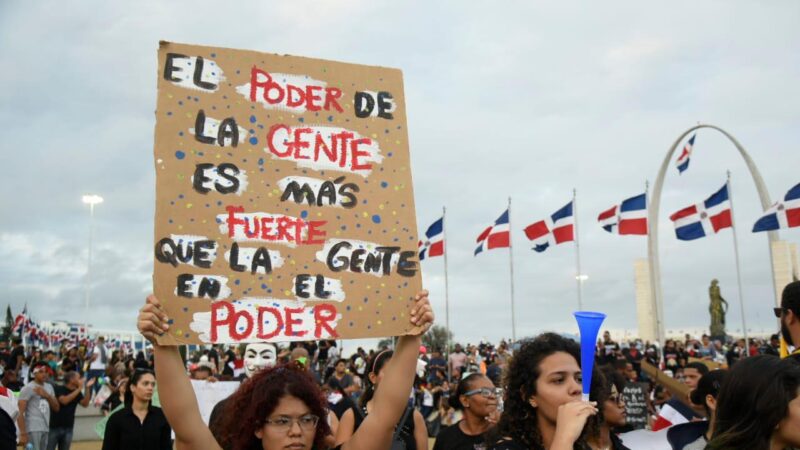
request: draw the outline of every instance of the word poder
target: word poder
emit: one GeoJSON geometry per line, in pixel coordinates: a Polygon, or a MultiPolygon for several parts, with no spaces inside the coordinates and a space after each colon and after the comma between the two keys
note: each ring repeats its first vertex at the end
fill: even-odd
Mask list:
{"type": "Polygon", "coordinates": [[[163,344],[272,341],[374,337],[408,333],[408,310],[421,284],[417,254],[417,237],[401,71],[290,56],[162,42],[159,49],[158,101],[154,151],[157,184],[154,255],[154,291],[173,320],[171,332],[158,340],[163,344]]]}

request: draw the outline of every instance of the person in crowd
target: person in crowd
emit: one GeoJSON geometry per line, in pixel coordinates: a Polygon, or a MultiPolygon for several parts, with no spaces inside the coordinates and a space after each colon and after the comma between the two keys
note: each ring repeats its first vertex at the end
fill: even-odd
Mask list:
{"type": "Polygon", "coordinates": [[[508,394],[504,401],[505,408],[497,425],[488,438],[490,450],[558,450],[587,448],[582,435],[587,419],[598,412],[595,402],[581,401],[582,375],[580,364],[580,347],[573,341],[553,333],[544,333],[533,339],[524,340],[510,361],[503,387],[508,394]]]}
{"type": "Polygon", "coordinates": [[[713,433],[715,414],[719,390],[727,374],[727,370],[714,370],[703,375],[697,386],[689,395],[693,404],[703,404],[708,420],[700,421],[693,421],[675,425],[669,428],[667,435],[668,440],[673,450],[704,450],[713,433]]]}
{"type": "MultiPolygon", "coordinates": [[[[319,419],[325,417],[325,406],[319,389],[308,372],[291,363],[263,370],[242,384],[226,407],[223,429],[235,450],[255,449],[273,450],[288,448],[299,450],[323,449],[330,430],[327,421],[319,419]]],[[[414,378],[421,334],[428,330],[433,320],[433,313],[427,298],[427,292],[423,291],[417,297],[409,318],[416,334],[401,336],[397,342],[397,353],[382,375],[387,387],[375,390],[372,396],[375,408],[348,440],[341,444],[341,450],[383,450],[390,447],[396,423],[403,413],[414,378]]],[[[140,332],[153,343],[160,383],[160,398],[166,414],[174,428],[179,448],[206,449],[221,449],[209,429],[204,425],[179,353],[176,348],[158,345],[154,337],[169,330],[168,318],[161,308],[158,299],[151,295],[139,313],[138,325],[140,332]]]]}
{"type": "Polygon", "coordinates": [[[795,347],[794,351],[790,356],[800,362],[800,281],[794,281],[786,286],[783,291],[781,298],[781,306],[774,309],[776,317],[780,319],[781,327],[781,334],[783,339],[787,345],[795,347]]]}
{"type": "Polygon", "coordinates": [[[33,380],[22,389],[19,396],[19,409],[20,413],[18,417],[19,443],[24,447],[29,442],[34,450],[46,450],[49,432],[50,410],[58,411],[60,407],[52,385],[47,382],[50,376],[47,363],[41,362],[32,368],[33,380]]]}
{"type": "Polygon", "coordinates": [[[463,417],[459,422],[440,431],[436,439],[433,450],[474,450],[483,448],[488,429],[496,423],[499,415],[497,408],[498,404],[498,391],[490,379],[479,373],[473,373],[461,380],[458,384],[455,394],[450,399],[450,405],[455,409],[463,411],[463,417]]]}
{"type": "Polygon", "coordinates": [[[203,381],[208,380],[213,377],[212,369],[211,368],[210,363],[204,363],[202,362],[197,364],[191,372],[191,379],[196,380],[203,381]]]}
{"type": "Polygon", "coordinates": [[[323,389],[327,388],[326,396],[328,403],[328,409],[336,415],[337,420],[341,420],[341,418],[345,412],[355,407],[355,404],[347,392],[334,377],[331,377],[328,382],[323,387],[323,389]]]}
{"type": "Polygon", "coordinates": [[[780,339],[778,334],[772,334],[770,338],[769,342],[765,344],[765,345],[761,351],[761,353],[765,354],[769,354],[775,356],[780,356],[780,339]]]}
{"type": "MultiPolygon", "coordinates": [[[[87,378],[88,380],[97,379],[105,376],[106,369],[110,359],[109,351],[105,344],[105,339],[103,336],[99,336],[96,341],[95,345],[89,358],[89,364],[87,378]]],[[[95,383],[94,393],[96,393],[100,387],[100,383],[95,383]]]]}
{"type": "Polygon", "coordinates": [[[104,416],[108,416],[112,412],[120,405],[124,403],[126,394],[127,384],[130,379],[121,375],[112,383],[112,393],[104,402],[101,406],[101,411],[104,416]]]}
{"type": "MultiPolygon", "coordinates": [[[[361,427],[367,417],[375,412],[377,405],[373,402],[374,395],[381,384],[385,383],[387,368],[391,366],[394,354],[393,350],[384,350],[374,356],[368,365],[369,370],[365,392],[360,398],[358,407],[352,408],[344,413],[340,421],[339,428],[336,438],[337,446],[349,440],[354,433],[361,427]]],[[[424,417],[414,406],[410,398],[411,385],[406,391],[406,406],[400,423],[396,421],[398,438],[403,441],[406,450],[427,450],[428,438],[424,417]]],[[[419,344],[415,350],[418,355],[419,344]]],[[[389,387],[393,389],[397,387],[389,387]]]]}
{"type": "Polygon", "coordinates": [[[84,408],[88,406],[91,399],[91,389],[96,379],[85,381],[76,371],[71,371],[64,374],[64,385],[54,385],[55,395],[60,405],[58,410],[51,410],[50,415],[49,432],[47,450],[69,450],[72,440],[76,409],[79,404],[84,408]]]}
{"type": "Polygon", "coordinates": [[[17,432],[15,423],[19,414],[18,402],[13,392],[8,388],[4,386],[0,386],[0,450],[16,450],[17,432]]]}
{"type": "Polygon", "coordinates": [[[590,397],[596,401],[598,406],[598,414],[589,418],[586,435],[587,446],[593,450],[629,450],[615,432],[619,428],[624,427],[626,423],[625,403],[622,396],[625,383],[624,377],[616,371],[610,368],[601,371],[596,368],[593,373],[590,397]]]}
{"type": "Polygon", "coordinates": [[[700,362],[694,362],[692,363],[688,363],[683,370],[683,383],[687,386],[692,390],[698,386],[699,380],[710,371],[707,365],[700,362]]]}
{"type": "Polygon", "coordinates": [[[155,450],[172,450],[171,429],[162,409],[152,405],[152,397],[155,389],[156,379],[153,372],[148,369],[136,369],[132,375],[125,391],[124,407],[110,415],[106,428],[102,446],[102,450],[138,450],[142,449],[155,450]]]}
{"type": "Polygon", "coordinates": [[[11,351],[6,367],[7,369],[16,370],[19,374],[25,355],[25,350],[22,344],[22,339],[18,337],[14,337],[12,341],[13,348],[11,351]]]}
{"type": "Polygon", "coordinates": [[[62,361],[61,365],[62,371],[66,372],[71,371],[76,371],[83,376],[83,364],[79,357],[78,348],[75,346],[71,346],[67,351],[66,355],[62,361]]]}
{"type": "Polygon", "coordinates": [[[800,366],[791,359],[782,360],[770,355],[760,355],[742,360],[731,368],[720,388],[717,399],[712,438],[706,448],[712,450],[728,449],[777,450],[800,446],[800,366]]]}
{"type": "Polygon", "coordinates": [[[459,343],[456,343],[453,352],[450,353],[448,362],[450,371],[452,377],[456,380],[460,379],[460,375],[467,362],[467,356],[462,347],[459,343]]]}
{"type": "Polygon", "coordinates": [[[348,396],[357,389],[352,376],[347,373],[347,361],[342,358],[335,362],[334,371],[326,381],[329,385],[334,379],[341,389],[343,389],[347,396],[348,396]]]}
{"type": "Polygon", "coordinates": [[[3,372],[2,378],[0,378],[0,385],[7,388],[12,391],[17,392],[21,391],[24,386],[19,380],[16,370],[12,369],[6,368],[3,372]]]}

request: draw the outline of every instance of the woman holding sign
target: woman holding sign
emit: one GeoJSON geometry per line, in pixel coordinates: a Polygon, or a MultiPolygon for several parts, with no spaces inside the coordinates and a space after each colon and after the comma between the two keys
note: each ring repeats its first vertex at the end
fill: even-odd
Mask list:
{"type": "Polygon", "coordinates": [[[533,339],[523,341],[520,348],[511,359],[503,388],[506,394],[504,409],[499,422],[489,439],[491,450],[556,450],[589,449],[583,437],[583,430],[588,418],[597,414],[596,402],[581,401],[582,385],[582,374],[580,364],[580,347],[573,341],[553,333],[544,333],[533,339]]]}
{"type": "MultiPolygon", "coordinates": [[[[228,403],[225,430],[235,450],[261,449],[266,450],[323,450],[330,430],[325,419],[324,399],[321,391],[307,373],[290,364],[266,369],[244,382],[228,403]]],[[[202,420],[193,390],[176,347],[160,346],[154,338],[169,330],[168,319],[157,298],[151,295],[139,313],[138,330],[153,343],[162,408],[174,430],[177,449],[199,449],[220,450],[220,446],[202,420]]],[[[414,379],[421,336],[433,323],[433,313],[425,290],[418,294],[409,320],[419,333],[398,338],[396,352],[385,372],[384,381],[386,388],[376,390],[373,400],[377,407],[348,441],[339,446],[343,450],[384,450],[389,447],[396,424],[403,413],[414,379]]]]}

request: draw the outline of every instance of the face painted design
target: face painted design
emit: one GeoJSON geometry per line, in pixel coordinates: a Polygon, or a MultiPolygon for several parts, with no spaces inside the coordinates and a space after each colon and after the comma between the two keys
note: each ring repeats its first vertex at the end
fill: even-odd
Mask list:
{"type": "Polygon", "coordinates": [[[251,343],[246,346],[244,358],[245,373],[248,378],[252,377],[256,373],[261,370],[268,367],[272,367],[276,364],[277,356],[277,351],[275,345],[267,343],[251,343]]]}

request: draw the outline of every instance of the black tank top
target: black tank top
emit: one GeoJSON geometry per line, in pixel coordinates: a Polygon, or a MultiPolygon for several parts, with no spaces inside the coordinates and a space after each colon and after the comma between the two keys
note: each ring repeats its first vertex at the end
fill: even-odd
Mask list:
{"type": "MultiPolygon", "coordinates": [[[[401,427],[398,437],[404,441],[406,450],[417,450],[416,443],[414,436],[414,412],[413,405],[409,404],[406,408],[412,408],[408,415],[403,414],[407,416],[404,424],[397,424],[401,427]]],[[[356,406],[353,407],[354,417],[354,424],[353,433],[357,430],[367,415],[367,411],[366,406],[360,408],[356,406]]],[[[395,429],[397,430],[397,425],[395,429]]]]}

